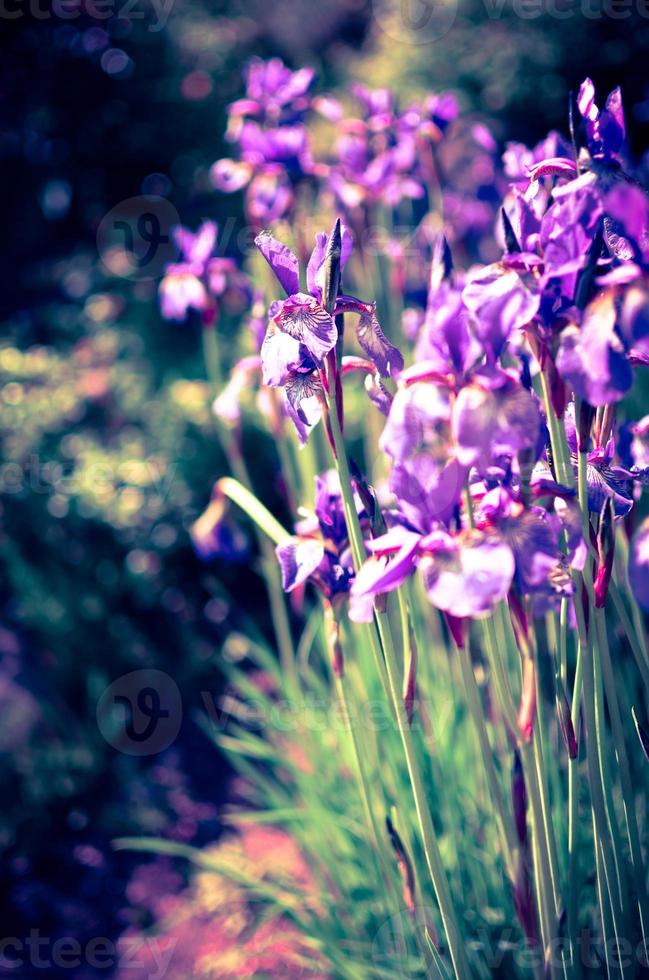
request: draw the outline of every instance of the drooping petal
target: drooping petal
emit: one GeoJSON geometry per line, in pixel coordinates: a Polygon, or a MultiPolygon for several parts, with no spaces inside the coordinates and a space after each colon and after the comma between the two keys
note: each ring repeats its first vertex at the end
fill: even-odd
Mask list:
{"type": "Polygon", "coordinates": [[[359,318],[356,330],[357,339],[362,349],[374,363],[382,377],[393,376],[403,370],[404,362],[401,353],[385,336],[377,319],[373,304],[370,310],[362,312],[359,318]]]}
{"type": "Polygon", "coordinates": [[[387,421],[379,442],[379,448],[390,455],[393,459],[402,459],[413,453],[416,449],[429,443],[437,438],[441,427],[450,418],[450,399],[448,389],[436,384],[425,382],[421,382],[399,388],[393,400],[387,421]]]}
{"type": "Polygon", "coordinates": [[[463,291],[462,297],[465,305],[473,313],[475,333],[484,345],[488,347],[493,359],[497,358],[513,331],[525,327],[538,311],[540,303],[540,294],[529,289],[518,274],[512,269],[507,270],[500,262],[486,267],[469,281],[463,291]]]}
{"type": "Polygon", "coordinates": [[[594,465],[588,462],[587,467],[588,505],[590,512],[600,513],[608,501],[612,500],[616,517],[625,516],[631,509],[633,505],[633,499],[630,492],[631,482],[617,475],[614,468],[608,465],[594,465]]]}
{"type": "Polygon", "coordinates": [[[270,266],[276,277],[286,292],[290,296],[299,292],[299,268],[297,256],[285,245],[276,240],[273,236],[266,232],[262,232],[255,239],[255,243],[258,248],[270,266]]]}
{"type": "Polygon", "coordinates": [[[195,552],[202,561],[210,561],[216,558],[223,558],[229,561],[237,561],[246,558],[249,552],[249,543],[245,535],[228,514],[225,500],[219,496],[214,496],[205,510],[193,524],[190,529],[190,535],[195,552]]]}
{"type": "Polygon", "coordinates": [[[209,300],[205,286],[189,267],[183,264],[169,266],[166,273],[159,286],[160,310],[164,318],[181,322],[186,319],[190,309],[201,311],[207,308],[209,300]]]}
{"type": "Polygon", "coordinates": [[[425,533],[429,532],[437,522],[448,523],[460,499],[467,471],[457,459],[437,460],[431,452],[414,453],[414,455],[403,461],[395,461],[390,478],[390,489],[397,499],[401,511],[410,524],[425,533]]]}
{"type": "Polygon", "coordinates": [[[513,381],[508,381],[499,388],[490,389],[475,382],[464,387],[459,393],[453,407],[452,426],[457,448],[458,459],[465,465],[471,465],[482,457],[486,462],[492,457],[504,454],[516,455],[520,450],[536,448],[540,427],[540,414],[537,402],[532,394],[521,385],[513,381]]]}
{"type": "Polygon", "coordinates": [[[556,363],[560,376],[573,387],[577,394],[590,404],[596,406],[620,400],[631,387],[633,376],[623,343],[616,329],[617,316],[614,293],[607,291],[597,296],[586,308],[581,327],[572,326],[562,331],[556,363]]]}
{"type": "Polygon", "coordinates": [[[356,575],[351,591],[353,596],[377,595],[394,589],[401,585],[414,570],[414,559],[420,539],[420,535],[404,532],[403,537],[403,542],[399,550],[388,558],[373,556],[367,559],[356,575]]]}
{"type": "Polygon", "coordinates": [[[214,401],[212,407],[213,413],[219,418],[230,423],[237,423],[240,418],[240,400],[242,395],[250,386],[255,375],[257,375],[261,366],[261,358],[257,355],[251,355],[240,360],[233,369],[230,379],[225,387],[214,401]]]}
{"type": "Polygon", "coordinates": [[[249,163],[236,161],[225,158],[215,162],[210,169],[210,178],[215,188],[226,193],[231,193],[240,190],[248,184],[252,176],[253,170],[249,163]]]}
{"type": "Polygon", "coordinates": [[[314,539],[305,539],[295,536],[276,547],[276,553],[280,566],[282,578],[282,584],[285,591],[289,592],[305,582],[318,568],[324,557],[324,547],[321,541],[314,539]]]}
{"type": "Polygon", "coordinates": [[[285,389],[283,389],[284,405],[286,413],[295,427],[300,446],[304,447],[314,426],[319,422],[322,416],[322,406],[320,400],[316,397],[310,397],[302,398],[299,405],[300,411],[296,410],[295,406],[289,398],[285,389]]]}

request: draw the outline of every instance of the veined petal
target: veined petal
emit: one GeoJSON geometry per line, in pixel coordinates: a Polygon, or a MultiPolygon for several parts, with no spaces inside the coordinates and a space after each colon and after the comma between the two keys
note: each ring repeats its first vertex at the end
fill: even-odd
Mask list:
{"type": "Polygon", "coordinates": [[[299,268],[297,256],[285,245],[281,243],[268,233],[264,231],[255,238],[256,245],[268,263],[279,282],[289,296],[299,292],[299,268]]]}
{"type": "Polygon", "coordinates": [[[333,317],[327,313],[314,297],[303,293],[295,293],[285,300],[275,317],[275,321],[286,334],[301,342],[319,364],[327,353],[334,347],[337,340],[337,328],[333,317]]]}

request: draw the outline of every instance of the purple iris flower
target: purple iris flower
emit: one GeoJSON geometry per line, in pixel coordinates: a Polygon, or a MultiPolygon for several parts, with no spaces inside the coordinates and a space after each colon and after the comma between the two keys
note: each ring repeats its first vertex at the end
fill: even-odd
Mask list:
{"type": "Polygon", "coordinates": [[[495,362],[512,333],[523,328],[533,319],[539,309],[540,297],[536,288],[530,289],[517,271],[500,263],[495,263],[484,268],[470,279],[463,291],[462,297],[465,306],[472,314],[474,332],[482,343],[490,361],[495,362]]]}
{"type": "MultiPolygon", "coordinates": [[[[330,470],[316,478],[315,507],[314,513],[300,522],[296,528],[297,533],[275,549],[281,569],[283,588],[289,593],[309,580],[331,601],[348,593],[354,576],[352,557],[350,552],[339,480],[336,472],[330,470]]],[[[365,519],[362,503],[356,498],[357,511],[360,518],[365,519]]]]}
{"type": "Polygon", "coordinates": [[[573,388],[578,395],[594,407],[621,400],[632,385],[633,373],[627,354],[627,348],[618,329],[618,317],[613,290],[601,292],[587,307],[580,327],[570,326],[562,331],[556,362],[559,373],[573,388]]]}
{"type": "Polygon", "coordinates": [[[395,527],[383,535],[369,542],[368,547],[372,554],[357,574],[351,590],[350,618],[357,622],[371,621],[373,597],[399,587],[416,569],[420,571],[427,594],[432,604],[450,615],[461,618],[488,614],[496,603],[505,598],[511,585],[515,570],[514,556],[510,548],[496,532],[465,531],[453,536],[440,527],[423,536],[402,527],[395,527]]]}
{"type": "Polygon", "coordinates": [[[174,239],[181,253],[181,261],[168,265],[159,287],[161,311],[164,318],[180,321],[185,320],[190,309],[202,312],[210,306],[210,299],[205,280],[208,264],[216,244],[217,226],[214,222],[208,221],[203,224],[196,233],[182,227],[175,228],[173,232],[174,239]]]}
{"type": "Polygon", "coordinates": [[[538,401],[533,393],[524,387],[514,375],[499,368],[485,367],[474,372],[470,382],[460,390],[453,406],[452,425],[458,459],[465,465],[480,464],[485,467],[493,458],[504,455],[514,457],[523,450],[536,451],[540,434],[541,418],[538,401]]]}
{"type": "MultiPolygon", "coordinates": [[[[605,446],[589,447],[587,454],[587,482],[589,511],[600,514],[608,501],[613,501],[615,517],[624,517],[633,507],[632,487],[636,473],[614,464],[615,440],[611,436],[605,446]]],[[[574,403],[570,404],[564,417],[564,425],[573,467],[576,475],[577,467],[578,442],[574,419],[574,403]]]]}
{"type": "MultiPolygon", "coordinates": [[[[287,299],[271,304],[270,321],[261,351],[264,380],[267,385],[284,387],[292,414],[304,424],[307,420],[303,407],[305,400],[318,397],[323,388],[319,371],[325,357],[335,346],[338,340],[337,315],[347,313],[359,314],[356,332],[359,345],[375,365],[379,374],[384,377],[397,373],[404,366],[401,354],[385,337],[376,318],[375,306],[343,294],[337,296],[332,313],[323,307],[325,261],[330,240],[326,233],[319,233],[306,270],[307,293],[300,291],[298,259],[294,252],[267,233],[263,233],[254,240],[287,295],[287,299]]],[[[345,226],[341,226],[341,247],[340,268],[342,272],[351,252],[351,236],[345,226]]]]}
{"type": "Polygon", "coordinates": [[[577,101],[579,112],[584,120],[588,147],[593,158],[616,159],[625,139],[625,123],[622,103],[621,90],[617,87],[609,93],[603,110],[599,110],[595,103],[595,90],[591,79],[587,77],[580,87],[577,101]]]}
{"type": "Polygon", "coordinates": [[[174,239],[181,253],[180,261],[167,266],[164,276],[159,286],[161,313],[165,319],[181,321],[186,319],[191,309],[205,314],[215,314],[218,301],[223,297],[239,296],[237,305],[242,306],[248,302],[250,292],[247,277],[238,269],[234,259],[213,255],[217,238],[218,226],[213,221],[205,221],[195,233],[181,226],[173,229],[174,239]]]}
{"type": "Polygon", "coordinates": [[[249,540],[229,516],[227,502],[220,491],[217,482],[212,495],[212,499],[205,510],[192,525],[190,532],[192,543],[199,558],[207,562],[219,558],[234,562],[248,560],[250,552],[249,540]]]}
{"type": "Polygon", "coordinates": [[[256,59],[248,66],[246,97],[230,105],[227,138],[237,145],[239,160],[223,159],[216,161],[211,170],[212,182],[217,189],[228,193],[246,188],[246,208],[249,219],[257,228],[288,215],[294,201],[293,184],[312,172],[313,166],[307,131],[303,123],[304,115],[311,105],[309,91],[315,75],[311,67],[292,72],[278,57],[265,62],[256,59]]]}
{"type": "Polygon", "coordinates": [[[573,589],[567,557],[562,553],[559,544],[564,525],[557,516],[538,506],[525,507],[503,487],[497,487],[482,498],[476,517],[477,526],[482,528],[495,527],[512,550],[515,560],[514,584],[520,595],[556,597],[572,595],[573,589]]]}

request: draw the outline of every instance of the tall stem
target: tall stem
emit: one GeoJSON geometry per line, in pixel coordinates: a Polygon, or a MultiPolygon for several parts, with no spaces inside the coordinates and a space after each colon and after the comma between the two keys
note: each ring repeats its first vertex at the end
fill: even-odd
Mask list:
{"type": "MultiPolygon", "coordinates": [[[[367,632],[374,651],[376,662],[385,685],[400,735],[406,761],[427,867],[439,907],[455,975],[460,980],[471,976],[462,939],[426,796],[405,707],[400,692],[398,662],[387,614],[376,611],[377,632],[371,624],[367,632]]],[[[339,476],[347,526],[355,566],[359,568],[366,556],[362,532],[356,510],[349,466],[339,420],[335,379],[331,378],[327,401],[328,415],[335,452],[335,461],[339,476]]]]}

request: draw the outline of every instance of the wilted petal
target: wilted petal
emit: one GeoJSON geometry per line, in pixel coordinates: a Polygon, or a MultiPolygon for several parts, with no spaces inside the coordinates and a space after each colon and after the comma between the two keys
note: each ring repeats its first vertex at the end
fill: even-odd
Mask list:
{"type": "Polygon", "coordinates": [[[276,554],[281,568],[282,584],[285,591],[289,592],[306,581],[318,568],[324,557],[324,547],[321,541],[314,539],[303,539],[295,536],[276,547],[276,554]]]}
{"type": "Polygon", "coordinates": [[[362,349],[374,363],[382,377],[392,376],[403,369],[404,363],[401,353],[384,335],[377,318],[374,305],[369,311],[361,313],[356,330],[357,338],[362,349]]]}
{"type": "Polygon", "coordinates": [[[255,238],[255,243],[270,266],[276,277],[289,296],[299,292],[299,269],[297,256],[285,245],[266,232],[263,232],[255,238]]]}
{"type": "Polygon", "coordinates": [[[642,523],[632,538],[629,557],[628,572],[630,584],[636,599],[643,609],[649,610],[649,517],[642,523]]]}
{"type": "Polygon", "coordinates": [[[515,570],[514,556],[510,548],[498,535],[472,531],[461,540],[456,539],[444,550],[438,550],[435,554],[422,558],[419,566],[423,575],[425,588],[430,600],[436,607],[457,617],[467,617],[476,616],[490,612],[495,604],[505,598],[511,585],[515,570]]]}

